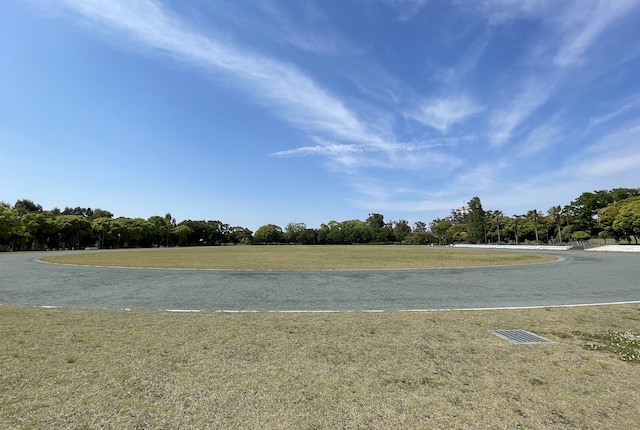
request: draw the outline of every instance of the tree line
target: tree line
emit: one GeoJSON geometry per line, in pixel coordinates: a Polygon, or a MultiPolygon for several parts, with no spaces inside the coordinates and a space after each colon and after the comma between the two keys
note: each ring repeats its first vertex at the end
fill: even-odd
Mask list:
{"type": "Polygon", "coordinates": [[[545,212],[533,209],[524,214],[507,216],[501,210],[485,210],[479,197],[474,197],[459,209],[452,209],[449,216],[433,220],[428,225],[420,220],[410,225],[407,220],[385,221],[383,214],[372,213],[364,220],[330,221],[317,228],[309,228],[303,223],[290,223],[283,228],[273,224],[262,225],[254,232],[244,227],[234,226],[215,220],[186,220],[179,223],[169,214],[144,218],[115,217],[107,210],[80,207],[48,210],[30,200],[19,200],[13,205],[0,202],[0,249],[27,250],[141,247],[240,244],[344,244],[389,243],[423,245],[434,244],[446,245],[457,242],[476,243],[534,243],[560,244],[597,238],[637,243],[640,232],[640,188],[618,188],[584,193],[564,207],[554,205],[545,212]]]}

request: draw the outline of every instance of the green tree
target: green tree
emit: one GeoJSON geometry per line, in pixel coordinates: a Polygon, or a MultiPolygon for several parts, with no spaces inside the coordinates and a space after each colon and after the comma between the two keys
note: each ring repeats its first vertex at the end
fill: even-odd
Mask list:
{"type": "Polygon", "coordinates": [[[551,207],[548,211],[548,215],[555,223],[557,230],[557,237],[560,244],[562,243],[562,228],[561,224],[562,214],[562,209],[560,205],[551,207]]]}
{"type": "Polygon", "coordinates": [[[427,225],[425,222],[421,221],[416,221],[414,224],[414,226],[413,230],[415,233],[426,232],[427,230],[427,225]]]}
{"type": "Polygon", "coordinates": [[[368,237],[370,238],[370,242],[380,243],[384,243],[388,242],[392,240],[393,233],[391,225],[388,229],[385,223],[383,214],[371,213],[365,222],[368,228],[369,232],[368,237]]]}
{"type": "Polygon", "coordinates": [[[484,211],[479,197],[473,197],[468,204],[468,213],[467,220],[468,218],[467,228],[468,240],[472,243],[482,243],[486,242],[486,215],[484,211]]]}
{"type": "Polygon", "coordinates": [[[506,220],[503,212],[498,210],[494,210],[492,211],[486,211],[485,213],[486,225],[488,225],[488,229],[487,234],[491,239],[491,241],[499,244],[504,238],[504,227],[506,220]]]}
{"type": "Polygon", "coordinates": [[[171,233],[173,229],[170,218],[157,216],[153,216],[147,219],[152,226],[151,231],[151,240],[153,245],[160,245],[169,246],[169,238],[171,233]]]}
{"type": "Polygon", "coordinates": [[[463,206],[459,209],[452,209],[450,213],[449,218],[452,224],[464,224],[468,222],[467,214],[465,213],[464,206],[463,206]]]}
{"type": "Polygon", "coordinates": [[[97,246],[100,248],[105,248],[110,246],[114,246],[116,241],[116,236],[114,233],[113,225],[114,221],[110,218],[106,217],[101,217],[95,219],[91,221],[91,226],[95,236],[97,239],[97,246]]]}
{"type": "Polygon", "coordinates": [[[58,232],[57,231],[55,220],[51,217],[42,212],[28,212],[21,218],[27,234],[28,239],[27,248],[34,250],[40,250],[49,249],[51,240],[55,240],[58,232]]]}
{"type": "Polygon", "coordinates": [[[568,205],[567,211],[572,220],[572,231],[586,231],[592,236],[597,235],[600,230],[600,226],[597,220],[597,214],[599,210],[604,208],[619,201],[625,200],[631,197],[640,196],[640,189],[620,188],[610,190],[602,190],[584,193],[568,205]]]}
{"type": "Polygon", "coordinates": [[[520,238],[522,237],[523,229],[523,221],[524,215],[515,215],[510,217],[507,222],[505,227],[513,236],[516,245],[520,243],[520,238]]]}
{"type": "Polygon", "coordinates": [[[97,208],[93,210],[91,215],[86,217],[91,221],[92,221],[99,218],[113,218],[113,213],[109,212],[109,211],[97,208]]]}
{"type": "Polygon", "coordinates": [[[192,231],[190,227],[181,223],[174,228],[173,232],[176,236],[178,241],[178,244],[181,246],[187,245],[189,237],[192,233],[192,231]]]}
{"type": "Polygon", "coordinates": [[[281,243],[284,239],[284,234],[281,227],[273,224],[268,224],[262,226],[258,228],[254,235],[254,239],[256,243],[281,243]]]}
{"type": "Polygon", "coordinates": [[[539,245],[539,234],[538,230],[539,220],[541,215],[539,211],[535,209],[527,212],[527,216],[526,214],[527,219],[533,223],[535,236],[536,245],[539,245]]]}
{"type": "Polygon", "coordinates": [[[627,239],[630,243],[632,237],[637,245],[638,242],[638,237],[640,234],[640,198],[634,198],[623,201],[613,223],[613,229],[621,232],[627,239]]]}
{"type": "Polygon", "coordinates": [[[640,235],[640,231],[634,230],[639,216],[640,218],[640,196],[635,196],[612,204],[598,211],[598,223],[608,237],[613,237],[617,240],[625,238],[630,242],[633,236],[637,242],[637,236],[640,235]]]}
{"type": "Polygon", "coordinates": [[[92,230],[91,223],[82,216],[74,215],[61,215],[55,218],[55,222],[59,236],[60,246],[64,248],[79,248],[85,245],[92,237],[92,230]]]}
{"type": "Polygon", "coordinates": [[[372,228],[383,228],[385,224],[384,220],[384,216],[382,214],[372,213],[371,212],[365,222],[368,226],[372,228]]]}
{"type": "Polygon", "coordinates": [[[17,200],[14,205],[14,209],[18,212],[18,216],[21,217],[31,212],[42,212],[43,209],[41,205],[35,203],[31,200],[25,199],[17,200]]]}
{"type": "Polygon", "coordinates": [[[584,231],[575,231],[574,233],[573,231],[571,238],[575,241],[580,242],[590,240],[591,236],[588,232],[584,231]]]}
{"type": "Polygon", "coordinates": [[[349,244],[362,243],[370,243],[373,239],[373,232],[366,223],[357,219],[341,222],[340,227],[343,238],[343,243],[349,244]]]}
{"type": "Polygon", "coordinates": [[[285,227],[284,234],[284,240],[289,243],[296,243],[301,244],[305,242],[306,233],[307,227],[305,223],[299,223],[291,222],[285,227]]]}
{"type": "Polygon", "coordinates": [[[404,220],[400,220],[393,223],[393,233],[396,241],[401,242],[405,240],[412,232],[410,227],[408,221],[404,220]]]}
{"type": "Polygon", "coordinates": [[[453,225],[449,219],[434,219],[430,224],[430,230],[433,235],[438,241],[439,245],[445,245],[451,243],[451,235],[449,231],[453,225]]]}
{"type": "Polygon", "coordinates": [[[24,226],[19,216],[19,212],[4,205],[0,205],[0,250],[6,247],[13,248],[16,240],[23,238],[26,234],[24,226]]]}
{"type": "Polygon", "coordinates": [[[236,226],[231,228],[229,234],[229,241],[235,244],[241,243],[246,244],[250,244],[253,236],[253,232],[245,227],[236,226]]]}

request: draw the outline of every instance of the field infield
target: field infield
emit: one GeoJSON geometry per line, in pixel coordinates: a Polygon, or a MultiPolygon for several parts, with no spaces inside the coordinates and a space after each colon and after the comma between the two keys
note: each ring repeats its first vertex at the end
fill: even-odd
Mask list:
{"type": "Polygon", "coordinates": [[[96,266],[131,267],[139,268],[249,270],[273,270],[296,271],[323,270],[394,270],[499,266],[540,263],[554,261],[558,259],[553,255],[490,250],[462,249],[448,247],[400,246],[369,246],[365,245],[349,246],[309,246],[281,245],[279,246],[236,246],[171,248],[112,251],[96,251],[55,256],[42,258],[44,262],[96,266]]]}

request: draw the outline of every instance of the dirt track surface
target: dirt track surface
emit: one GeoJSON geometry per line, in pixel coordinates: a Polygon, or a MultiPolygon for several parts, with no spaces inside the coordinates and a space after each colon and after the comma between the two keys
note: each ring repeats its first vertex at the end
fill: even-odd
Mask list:
{"type": "Polygon", "coordinates": [[[466,309],[505,307],[548,306],[640,301],[640,259],[637,254],[615,253],[590,253],[579,251],[554,253],[563,259],[555,263],[525,266],[424,270],[378,271],[314,271],[310,272],[134,269],[69,266],[40,263],[36,259],[52,253],[0,253],[0,304],[123,309],[134,308],[167,310],[240,311],[306,311],[466,309]]]}

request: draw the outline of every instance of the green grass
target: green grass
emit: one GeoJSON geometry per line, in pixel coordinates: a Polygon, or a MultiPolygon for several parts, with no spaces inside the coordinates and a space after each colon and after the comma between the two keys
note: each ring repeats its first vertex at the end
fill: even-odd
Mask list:
{"type": "Polygon", "coordinates": [[[175,314],[162,312],[59,309],[0,306],[0,429],[81,428],[222,428],[226,429],[357,428],[559,429],[570,428],[637,428],[640,420],[640,367],[606,348],[584,349],[586,339],[604,344],[616,333],[640,333],[640,305],[621,305],[596,307],[490,311],[351,313],[221,313],[175,314]],[[551,344],[515,345],[490,333],[496,329],[526,329],[556,342],[551,344]]]}
{"type": "Polygon", "coordinates": [[[329,270],[392,269],[433,268],[525,264],[553,261],[557,258],[549,255],[489,250],[458,249],[447,247],[364,246],[363,246],[233,246],[227,247],[150,249],[140,250],[128,250],[116,252],[92,252],[46,257],[44,261],[59,263],[105,266],[172,268],[218,269],[263,270],[329,270]]]}

